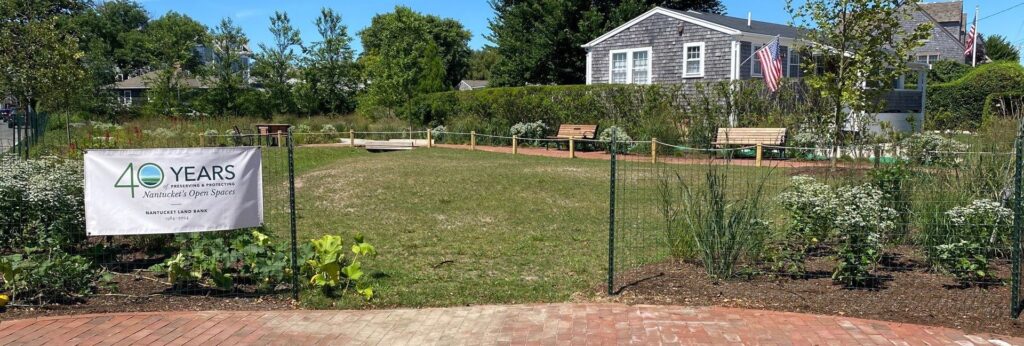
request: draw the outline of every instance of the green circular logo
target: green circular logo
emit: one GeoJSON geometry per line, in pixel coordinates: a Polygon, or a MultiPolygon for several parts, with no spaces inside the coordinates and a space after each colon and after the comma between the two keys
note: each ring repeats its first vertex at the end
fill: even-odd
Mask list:
{"type": "Polygon", "coordinates": [[[138,171],[138,177],[141,185],[147,188],[154,188],[159,186],[162,182],[164,178],[164,173],[161,167],[152,163],[148,163],[141,166],[138,171]]]}

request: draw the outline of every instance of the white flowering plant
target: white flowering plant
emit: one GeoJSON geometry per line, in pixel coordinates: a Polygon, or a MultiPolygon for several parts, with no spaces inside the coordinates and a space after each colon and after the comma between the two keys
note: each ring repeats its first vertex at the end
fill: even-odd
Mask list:
{"type": "Polygon", "coordinates": [[[906,150],[906,156],[908,160],[916,164],[927,165],[952,166],[958,163],[958,153],[966,151],[969,149],[968,145],[953,139],[947,138],[940,134],[929,132],[927,133],[917,133],[905,139],[901,142],[901,146],[906,150]]]}
{"type": "Polygon", "coordinates": [[[807,176],[792,177],[792,188],[779,195],[779,202],[790,215],[790,226],[783,231],[776,245],[775,268],[794,274],[802,274],[805,254],[810,247],[826,242],[836,244],[837,250],[835,258],[838,262],[833,275],[835,282],[850,286],[861,286],[869,283],[870,273],[881,254],[881,245],[896,226],[897,211],[884,205],[884,193],[873,185],[843,186],[835,188],[807,176]]]}
{"type": "Polygon", "coordinates": [[[600,142],[610,143],[614,137],[616,153],[628,153],[635,147],[635,143],[632,143],[633,139],[628,134],[625,130],[617,126],[610,126],[602,131],[598,137],[600,142]]]}
{"type": "Polygon", "coordinates": [[[7,249],[31,247],[58,248],[66,248],[77,244],[85,238],[83,175],[81,163],[76,161],[52,159],[22,160],[3,156],[0,160],[0,226],[6,229],[0,233],[0,249],[7,249]]]}
{"type": "MultiPolygon", "coordinates": [[[[542,121],[537,121],[535,122],[521,122],[514,125],[510,128],[510,135],[515,136],[521,139],[542,139],[549,127],[542,121]]],[[[536,145],[538,141],[531,141],[536,145]]]]}
{"type": "Polygon", "coordinates": [[[957,233],[958,238],[979,244],[1009,244],[1010,230],[1013,220],[1013,211],[1003,206],[998,202],[988,199],[979,199],[966,206],[954,207],[945,213],[952,227],[957,233]]]}

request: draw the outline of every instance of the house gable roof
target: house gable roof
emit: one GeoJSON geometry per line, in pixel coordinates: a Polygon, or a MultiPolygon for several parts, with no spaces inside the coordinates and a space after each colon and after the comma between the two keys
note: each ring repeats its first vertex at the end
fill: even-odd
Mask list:
{"type": "Polygon", "coordinates": [[[751,25],[747,26],[747,19],[726,16],[692,11],[678,11],[659,7],[655,8],[602,35],[594,40],[583,45],[584,48],[592,47],[602,42],[656,14],[660,14],[730,35],[738,35],[746,33],[774,36],[779,36],[792,39],[798,38],[801,29],[791,26],[759,21],[751,21],[751,25]]]}
{"type": "Polygon", "coordinates": [[[918,3],[919,7],[930,15],[934,19],[938,22],[955,22],[959,23],[963,21],[963,1],[950,1],[948,2],[922,3],[918,3]]]}
{"type": "Polygon", "coordinates": [[[465,85],[471,89],[477,89],[487,87],[489,81],[485,80],[461,80],[460,84],[464,84],[465,85]]]}
{"type": "MultiPolygon", "coordinates": [[[[931,13],[929,9],[932,8],[937,8],[931,6],[938,5],[943,5],[942,9],[949,6],[946,5],[953,4],[961,7],[956,8],[956,12],[960,13],[962,6],[962,2],[957,1],[955,2],[924,4],[916,4],[921,13],[927,18],[931,20],[941,32],[945,33],[947,36],[962,47],[965,48],[965,43],[960,40],[958,36],[949,31],[946,27],[939,25],[943,21],[935,17],[935,14],[931,13]]],[[[960,21],[959,16],[955,21],[960,21]]]]}

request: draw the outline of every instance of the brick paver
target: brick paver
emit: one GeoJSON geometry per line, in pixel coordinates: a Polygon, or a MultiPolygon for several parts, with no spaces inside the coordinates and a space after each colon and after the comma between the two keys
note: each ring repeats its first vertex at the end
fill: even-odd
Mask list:
{"type": "Polygon", "coordinates": [[[199,312],[134,313],[42,318],[0,322],[0,345],[130,344],[161,345],[208,345],[273,344],[277,345],[340,344],[405,345],[444,344],[478,345],[483,344],[710,344],[787,345],[1024,345],[1024,339],[983,334],[968,334],[952,329],[839,317],[714,307],[632,306],[617,304],[549,304],[543,305],[489,306],[420,309],[337,311],[199,312]]]}

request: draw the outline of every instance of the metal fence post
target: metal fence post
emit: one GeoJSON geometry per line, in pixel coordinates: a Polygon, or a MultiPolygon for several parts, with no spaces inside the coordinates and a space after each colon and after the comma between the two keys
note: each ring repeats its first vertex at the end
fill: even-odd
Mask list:
{"type": "Polygon", "coordinates": [[[293,299],[298,300],[299,296],[299,290],[298,281],[299,271],[297,255],[297,236],[296,213],[295,186],[294,157],[293,130],[289,126],[287,136],[288,175],[289,177],[289,200],[290,222],[291,252],[292,282],[292,293],[293,299]]]}
{"type": "Polygon", "coordinates": [[[1022,204],[1024,201],[1024,194],[1022,194],[1022,175],[1024,175],[1024,144],[1024,122],[1020,126],[1017,138],[1015,142],[1015,161],[1013,207],[1014,216],[1013,223],[1011,250],[1012,256],[1011,283],[1011,318],[1017,318],[1021,311],[1021,301],[1019,295],[1021,280],[1021,238],[1022,226],[1024,226],[1024,212],[1022,204]]]}
{"type": "Polygon", "coordinates": [[[613,126],[609,145],[610,151],[610,169],[609,192],[609,222],[608,245],[608,270],[607,285],[608,295],[613,295],[614,293],[615,233],[615,204],[616,182],[616,145],[615,141],[616,135],[616,130],[613,126]]]}

